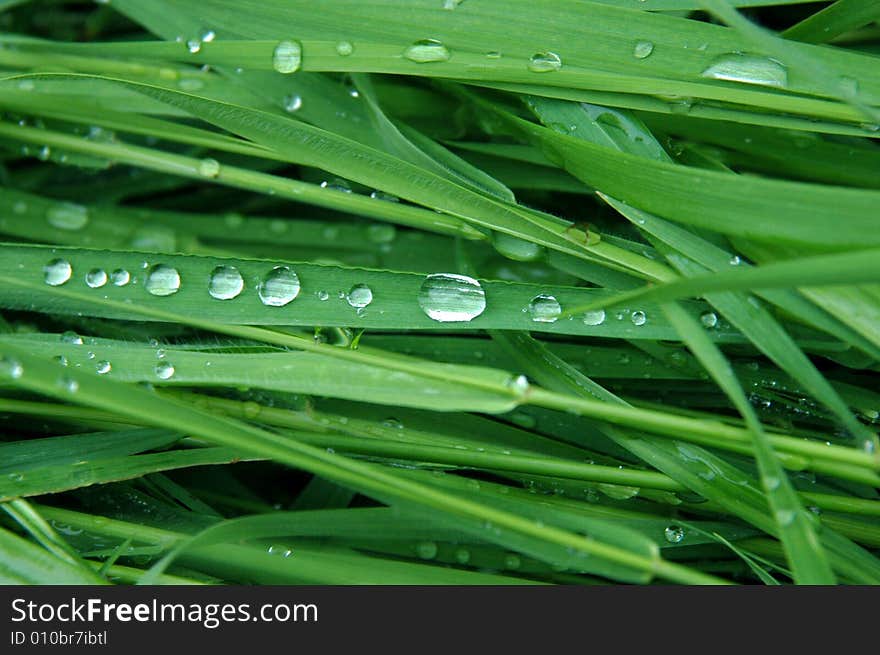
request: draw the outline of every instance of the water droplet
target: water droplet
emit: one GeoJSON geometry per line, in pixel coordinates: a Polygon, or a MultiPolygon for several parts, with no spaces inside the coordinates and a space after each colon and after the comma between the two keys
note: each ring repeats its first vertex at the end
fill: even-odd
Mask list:
{"type": "Polygon", "coordinates": [[[175,374],[175,367],[170,362],[163,360],[156,364],[154,371],[157,377],[162,380],[168,380],[175,374]]]}
{"type": "Polygon", "coordinates": [[[294,113],[300,110],[302,106],[303,102],[302,97],[298,94],[292,94],[285,97],[283,101],[283,107],[286,112],[290,113],[294,113]]]}
{"type": "Polygon", "coordinates": [[[467,564],[470,560],[471,555],[467,549],[463,548],[457,548],[454,553],[454,557],[457,563],[463,565],[467,564]]]}
{"type": "Polygon", "coordinates": [[[367,229],[367,235],[369,240],[373,243],[388,243],[394,240],[396,236],[396,228],[390,224],[377,223],[369,226],[367,229]]]}
{"type": "Polygon", "coordinates": [[[630,486],[602,483],[598,485],[598,490],[610,498],[617,500],[627,500],[632,498],[639,494],[639,488],[630,486]]]}
{"type": "Polygon", "coordinates": [[[111,371],[112,367],[111,363],[107,360],[101,360],[96,363],[96,372],[100,375],[108,374],[111,371]]]}
{"type": "Polygon", "coordinates": [[[528,312],[533,322],[552,323],[556,321],[561,313],[562,309],[560,304],[554,296],[545,294],[540,294],[531,300],[528,307],[528,312]]]}
{"type": "Polygon", "coordinates": [[[458,5],[462,3],[465,0],[443,0],[443,9],[448,10],[452,10],[456,9],[458,5]]]}
{"type": "Polygon", "coordinates": [[[68,358],[63,355],[58,355],[53,358],[53,360],[61,366],[66,367],[70,364],[69,363],[68,358]]]}
{"type": "Polygon", "coordinates": [[[197,91],[203,89],[205,85],[204,81],[196,77],[188,77],[181,79],[178,83],[178,88],[184,91],[197,91]]]}
{"type": "Polygon", "coordinates": [[[782,526],[787,526],[791,525],[794,521],[797,513],[793,510],[780,510],[775,513],[777,522],[782,526]]]}
{"type": "Polygon", "coordinates": [[[214,178],[218,176],[220,172],[220,164],[216,159],[206,158],[200,161],[198,168],[198,173],[203,177],[210,178],[214,178]]]}
{"type": "Polygon", "coordinates": [[[773,491],[779,488],[781,484],[780,478],[775,476],[769,476],[764,479],[765,488],[769,491],[773,491]]]}
{"type": "Polygon", "coordinates": [[[684,529],[677,525],[670,525],[664,529],[664,536],[667,542],[675,544],[680,543],[684,539],[685,533],[684,529]]]}
{"type": "Polygon", "coordinates": [[[638,41],[634,47],[633,54],[636,59],[644,59],[648,57],[652,54],[654,48],[654,44],[649,41],[638,41]]]}
{"type": "Polygon", "coordinates": [[[401,200],[396,196],[384,192],[380,190],[374,190],[370,195],[371,199],[397,203],[401,200]]]}
{"type": "Polygon", "coordinates": [[[470,321],[483,313],[486,307],[485,292],[478,281],[467,276],[455,274],[431,274],[426,277],[422,284],[418,294],[418,303],[425,314],[434,320],[442,322],[457,322],[470,321]]]}
{"type": "Polygon", "coordinates": [[[83,345],[83,340],[81,336],[72,331],[64,331],[60,337],[60,342],[73,345],[83,345]]]}
{"type": "Polygon", "coordinates": [[[852,99],[857,97],[859,93],[859,84],[857,79],[847,76],[842,76],[839,81],[838,87],[842,96],[845,98],[852,99]]]}
{"type": "Polygon", "coordinates": [[[88,210],[85,206],[68,202],[63,202],[53,205],[47,212],[47,220],[50,225],[58,229],[72,231],[82,230],[87,224],[89,220],[88,210]]]}
{"type": "Polygon", "coordinates": [[[786,69],[780,62],[766,57],[739,53],[729,53],[718,58],[701,73],[702,77],[748,84],[775,87],[786,87],[788,82],[786,69]]]}
{"type": "Polygon", "coordinates": [[[418,542],[416,546],[416,552],[419,558],[424,559],[433,559],[437,554],[438,549],[436,543],[429,541],[418,542]]]}
{"type": "Polygon", "coordinates": [[[214,268],[210,276],[208,290],[211,297],[220,300],[228,300],[237,297],[242,291],[244,287],[244,281],[241,274],[235,266],[222,265],[214,268]]]}
{"type": "Polygon", "coordinates": [[[286,40],[281,42],[274,48],[272,59],[273,67],[275,71],[283,74],[290,74],[295,72],[300,69],[302,61],[302,49],[299,42],[290,40],[286,40]]]}
{"type": "Polygon", "coordinates": [[[521,564],[521,560],[519,556],[515,554],[507,554],[504,559],[504,568],[511,570],[515,570],[520,568],[521,564]]]}
{"type": "Polygon", "coordinates": [[[558,54],[551,52],[540,52],[533,55],[530,59],[528,65],[528,69],[533,72],[541,73],[546,72],[551,72],[560,70],[562,66],[562,61],[558,54]]]}
{"type": "Polygon", "coordinates": [[[110,276],[111,283],[116,286],[123,286],[127,285],[130,281],[130,276],[129,272],[125,269],[118,268],[113,271],[110,276]]]}
{"type": "Polygon", "coordinates": [[[631,313],[631,320],[633,324],[637,326],[641,326],[645,324],[647,320],[646,312],[638,310],[631,313]]]}
{"type": "Polygon", "coordinates": [[[542,256],[544,249],[541,245],[500,232],[496,232],[493,236],[493,244],[496,250],[503,256],[516,261],[534,261],[538,259],[542,256]]]}
{"type": "Polygon", "coordinates": [[[186,42],[186,46],[187,50],[190,54],[198,54],[201,50],[202,42],[197,39],[191,39],[186,42]]]}
{"type": "Polygon", "coordinates": [[[513,376],[507,381],[506,386],[519,395],[524,395],[529,388],[528,378],[524,375],[516,375],[518,376],[513,376]]]}
{"type": "Polygon", "coordinates": [[[716,327],[718,323],[718,317],[714,312],[708,311],[701,314],[700,319],[703,326],[707,328],[712,328],[716,327]]]}
{"type": "Polygon", "coordinates": [[[729,263],[732,266],[736,266],[740,265],[742,261],[740,257],[737,255],[735,255],[730,258],[729,263]]]}
{"type": "Polygon", "coordinates": [[[98,268],[94,268],[87,273],[85,279],[87,285],[91,288],[98,288],[102,287],[107,283],[108,279],[107,273],[102,269],[98,268]]]}
{"type": "Polygon", "coordinates": [[[341,41],[336,44],[335,49],[337,54],[341,56],[348,56],[352,54],[354,49],[353,44],[348,41],[341,41]]]}
{"type": "Polygon", "coordinates": [[[277,266],[270,271],[261,282],[258,290],[259,298],[264,305],[278,307],[286,305],[297,297],[300,291],[300,282],[296,273],[286,266],[277,266]]]}
{"type": "Polygon", "coordinates": [[[497,51],[491,51],[486,53],[486,57],[492,59],[500,59],[502,56],[501,52],[497,51]]]}
{"type": "Polygon", "coordinates": [[[19,90],[26,91],[31,91],[35,89],[35,84],[33,80],[26,79],[18,82],[17,87],[19,90]]]}
{"type": "Polygon", "coordinates": [[[351,288],[346,297],[347,302],[351,306],[359,309],[364,308],[370,304],[373,300],[373,294],[370,287],[364,284],[357,284],[351,288]]]}
{"type": "Polygon", "coordinates": [[[584,313],[582,320],[585,325],[592,326],[596,326],[600,325],[605,321],[606,315],[605,311],[602,308],[597,310],[591,310],[584,313]]]}
{"type": "Polygon", "coordinates": [[[352,189],[345,180],[337,178],[332,182],[326,181],[322,181],[320,185],[321,188],[337,191],[345,193],[352,193],[352,189]]]}
{"type": "Polygon", "coordinates": [[[79,383],[74,379],[66,376],[58,379],[58,385],[68,393],[76,393],[79,389],[79,383]]]}
{"type": "Polygon", "coordinates": [[[72,274],[72,268],[69,262],[63,259],[54,259],[44,266],[44,279],[45,283],[51,286],[57,286],[62,285],[70,279],[72,274]]]}
{"type": "Polygon", "coordinates": [[[329,299],[329,293],[325,290],[318,290],[315,295],[321,301],[325,301],[329,299]]]}
{"type": "Polygon", "coordinates": [[[13,379],[17,379],[21,378],[24,372],[23,366],[18,360],[5,356],[0,359],[0,375],[13,379]]]}
{"type": "Polygon", "coordinates": [[[450,51],[439,41],[431,39],[418,40],[403,52],[405,58],[417,63],[443,62],[449,60],[450,56],[450,51]]]}
{"type": "Polygon", "coordinates": [[[177,293],[180,287],[181,281],[179,273],[175,268],[162,264],[158,264],[151,267],[148,272],[144,286],[151,295],[163,297],[177,293]]]}

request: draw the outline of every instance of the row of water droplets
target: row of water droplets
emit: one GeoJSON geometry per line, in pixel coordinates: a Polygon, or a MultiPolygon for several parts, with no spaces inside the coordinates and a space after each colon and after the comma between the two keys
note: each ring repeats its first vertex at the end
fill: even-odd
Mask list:
{"type": "MultiPolygon", "coordinates": [[[[479,281],[468,276],[449,273],[438,273],[425,276],[417,295],[418,305],[428,317],[439,322],[468,322],[481,315],[487,307],[485,291],[479,281]]],[[[257,286],[257,294],[262,304],[269,307],[284,307],[297,298],[301,290],[301,282],[295,271],[287,265],[277,265],[263,276],[257,286]]],[[[209,275],[207,289],[209,295],[216,300],[227,301],[239,297],[245,289],[245,280],[238,268],[232,265],[217,265],[209,275]]],[[[177,269],[164,263],[149,266],[143,263],[146,273],[144,287],[152,296],[163,297],[175,294],[181,289],[181,275],[177,269]]],[[[555,323],[562,314],[563,307],[554,295],[538,293],[523,310],[535,323],[555,323]]],[[[84,274],[84,281],[89,288],[97,289],[109,284],[119,287],[127,286],[133,278],[128,269],[118,268],[109,273],[101,268],[91,268],[84,274]]],[[[61,286],[73,278],[73,267],[67,259],[54,258],[43,267],[44,281],[48,286],[61,286]]],[[[344,300],[360,314],[374,301],[374,292],[368,284],[357,283],[346,293],[341,291],[339,297],[344,300]]],[[[648,314],[642,310],[620,310],[615,313],[617,320],[627,319],[638,328],[648,323],[648,314]]],[[[584,312],[580,318],[586,326],[598,326],[606,321],[606,311],[601,309],[584,312]]],[[[715,328],[719,318],[713,311],[701,315],[701,321],[706,328],[715,328]]],[[[315,294],[320,301],[329,300],[330,293],[318,290],[315,294]]]]}

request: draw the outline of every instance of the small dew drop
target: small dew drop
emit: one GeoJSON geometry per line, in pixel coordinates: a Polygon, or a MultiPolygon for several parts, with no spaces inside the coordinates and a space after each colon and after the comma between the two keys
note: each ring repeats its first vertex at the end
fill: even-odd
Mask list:
{"type": "Polygon", "coordinates": [[[461,322],[470,321],[483,313],[486,307],[485,291],[477,280],[463,275],[442,273],[428,275],[423,282],[418,294],[418,303],[422,310],[429,318],[441,322],[461,322]]]}
{"type": "Polygon", "coordinates": [[[258,294],[261,301],[264,305],[278,307],[286,305],[296,298],[300,291],[300,282],[296,273],[286,266],[277,266],[266,275],[259,285],[258,294]]]}
{"type": "Polygon", "coordinates": [[[677,525],[670,525],[664,529],[664,536],[667,542],[677,544],[683,540],[685,536],[685,532],[683,528],[677,525]]]}
{"type": "Polygon", "coordinates": [[[419,558],[428,560],[436,557],[438,549],[436,543],[429,541],[418,542],[416,548],[416,552],[419,558]]]}
{"type": "Polygon", "coordinates": [[[318,290],[315,295],[321,301],[325,301],[329,299],[329,293],[325,290],[318,290]]]}
{"type": "Polygon", "coordinates": [[[447,47],[439,41],[431,39],[426,39],[417,41],[407,48],[403,54],[405,58],[417,63],[421,63],[444,62],[450,60],[450,52],[447,47]]]}
{"type": "Polygon", "coordinates": [[[285,97],[283,101],[283,107],[286,112],[291,113],[295,113],[299,111],[303,104],[302,97],[298,94],[292,94],[285,97]]]}
{"type": "Polygon", "coordinates": [[[367,229],[367,237],[372,243],[387,244],[394,240],[396,236],[396,228],[390,224],[378,223],[369,226],[367,229]]]}
{"type": "Polygon", "coordinates": [[[45,265],[43,270],[45,283],[51,286],[59,286],[64,284],[71,278],[72,272],[72,268],[69,262],[63,259],[54,259],[45,265]]]}
{"type": "Polygon", "coordinates": [[[202,177],[211,178],[216,178],[220,173],[221,165],[216,159],[206,158],[201,160],[198,166],[198,172],[202,177]]]}
{"type": "Polygon", "coordinates": [[[509,259],[517,261],[534,261],[540,258],[544,254],[544,249],[541,245],[500,232],[496,232],[493,237],[493,244],[498,253],[509,259]]]}
{"type": "Polygon", "coordinates": [[[110,280],[113,285],[121,287],[127,285],[130,281],[131,277],[129,272],[125,269],[120,268],[114,270],[110,275],[110,280]]]}
{"type": "Polygon", "coordinates": [[[470,560],[470,551],[464,548],[457,548],[454,553],[454,557],[457,563],[461,565],[467,564],[470,560]]]}
{"type": "Polygon", "coordinates": [[[632,313],[630,318],[632,323],[637,326],[643,326],[647,321],[647,317],[644,311],[637,310],[632,313]]]}
{"type": "Polygon", "coordinates": [[[169,362],[164,360],[157,363],[154,369],[154,371],[157,377],[162,380],[169,380],[175,373],[175,367],[169,362]]]}
{"type": "Polygon", "coordinates": [[[60,342],[73,345],[83,345],[83,340],[81,336],[72,331],[66,331],[60,335],[60,342]]]}
{"type": "Polygon", "coordinates": [[[148,272],[144,285],[146,290],[152,295],[162,297],[171,295],[177,293],[180,287],[181,281],[179,273],[175,268],[162,264],[158,264],[151,267],[148,272]]]}
{"type": "Polygon", "coordinates": [[[335,49],[336,53],[341,56],[350,56],[353,52],[354,48],[352,43],[348,41],[341,41],[336,44],[335,49]]]}
{"type": "Polygon", "coordinates": [[[220,300],[229,300],[237,297],[242,291],[244,287],[244,281],[242,275],[236,267],[225,265],[215,267],[210,275],[208,291],[211,297],[220,300]]]}
{"type": "Polygon", "coordinates": [[[582,319],[583,323],[588,326],[596,326],[600,325],[605,321],[606,315],[605,311],[601,309],[584,312],[582,319]]]}
{"type": "Polygon", "coordinates": [[[52,226],[58,229],[70,231],[77,231],[82,229],[88,224],[89,218],[88,210],[85,206],[68,202],[64,202],[53,205],[48,211],[46,215],[48,223],[52,226]]]}
{"type": "Polygon", "coordinates": [[[654,49],[654,44],[649,41],[638,41],[634,47],[633,54],[636,59],[644,59],[650,56],[654,49]]]}
{"type": "Polygon", "coordinates": [[[99,375],[103,375],[108,374],[112,370],[112,366],[110,362],[106,360],[102,360],[96,363],[96,371],[99,375]]]}
{"type": "Polygon", "coordinates": [[[108,274],[102,269],[98,268],[94,268],[87,273],[85,279],[87,285],[91,288],[99,288],[104,286],[108,280],[108,274]]]}
{"type": "Polygon", "coordinates": [[[68,393],[76,393],[79,389],[79,383],[74,379],[66,376],[58,379],[58,385],[68,393]]]}
{"type": "Polygon", "coordinates": [[[371,192],[370,197],[375,200],[379,200],[389,202],[394,202],[396,203],[400,201],[398,197],[391,194],[388,194],[379,190],[374,190],[376,191],[371,192]]]}
{"type": "Polygon", "coordinates": [[[562,311],[561,305],[553,295],[541,294],[532,299],[529,304],[528,312],[533,322],[550,323],[556,322],[562,311]]]}
{"type": "Polygon", "coordinates": [[[290,40],[284,40],[277,44],[273,52],[272,59],[273,67],[275,71],[283,74],[290,74],[295,72],[300,69],[302,61],[302,49],[299,42],[290,40]]]}
{"type": "Polygon", "coordinates": [[[704,327],[709,328],[713,328],[717,326],[718,322],[718,316],[714,312],[708,311],[701,314],[700,321],[704,327]]]}
{"type": "Polygon", "coordinates": [[[24,370],[23,366],[18,360],[5,356],[0,359],[0,375],[13,379],[19,379],[23,376],[24,370]]]}
{"type": "Polygon", "coordinates": [[[530,59],[528,65],[528,69],[533,72],[540,73],[551,72],[560,70],[562,66],[562,60],[558,54],[551,52],[540,52],[533,55],[530,59]]]}
{"type": "Polygon", "coordinates": [[[346,300],[350,306],[360,309],[367,307],[373,300],[373,293],[369,286],[365,284],[357,284],[352,287],[346,296],[346,300]]]}

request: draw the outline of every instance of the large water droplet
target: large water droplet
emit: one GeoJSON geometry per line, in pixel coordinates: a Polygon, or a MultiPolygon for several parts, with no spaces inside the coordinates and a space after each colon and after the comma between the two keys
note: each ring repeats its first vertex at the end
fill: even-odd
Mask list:
{"type": "Polygon", "coordinates": [[[151,267],[148,272],[145,283],[145,289],[151,294],[155,296],[168,296],[174,294],[179,290],[181,282],[179,273],[175,268],[162,264],[158,264],[151,267]]]}
{"type": "Polygon", "coordinates": [[[286,266],[277,266],[270,271],[259,285],[258,293],[262,304],[269,306],[284,306],[296,298],[300,291],[300,282],[296,273],[286,266]]]}
{"type": "Polygon", "coordinates": [[[211,273],[209,281],[209,294],[214,298],[220,300],[228,300],[237,297],[242,291],[244,287],[243,277],[237,268],[233,266],[222,265],[216,267],[211,273]]]}
{"type": "Polygon", "coordinates": [[[583,315],[582,320],[585,325],[592,326],[596,326],[601,324],[605,321],[606,315],[605,311],[602,309],[586,311],[583,315]]]}
{"type": "Polygon", "coordinates": [[[299,42],[290,40],[281,41],[274,49],[272,60],[274,71],[284,74],[290,74],[296,72],[301,67],[302,59],[302,49],[299,42]]]}
{"type": "Polygon", "coordinates": [[[45,283],[51,286],[58,286],[64,284],[71,278],[72,272],[72,268],[68,260],[60,259],[54,259],[44,266],[44,277],[45,283]]]}
{"type": "Polygon", "coordinates": [[[157,377],[162,380],[168,380],[175,374],[175,367],[169,362],[163,360],[156,364],[154,371],[157,377]]]}
{"type": "Polygon", "coordinates": [[[431,274],[426,277],[422,284],[418,294],[418,303],[425,314],[436,321],[445,322],[458,322],[469,321],[482,314],[486,307],[485,292],[478,281],[467,276],[455,274],[431,274]]]}
{"type": "Polygon", "coordinates": [[[431,39],[418,40],[404,51],[404,57],[414,62],[419,63],[441,62],[449,60],[450,56],[450,51],[439,41],[431,39]]]}
{"type": "Polygon", "coordinates": [[[369,286],[365,284],[357,284],[351,288],[346,297],[347,302],[351,306],[359,309],[364,308],[370,304],[373,300],[373,293],[369,286]]]}
{"type": "Polygon", "coordinates": [[[562,60],[558,54],[551,52],[541,52],[533,55],[530,59],[528,65],[528,69],[533,72],[543,73],[544,72],[551,72],[560,70],[562,66],[562,60]]]}
{"type": "Polygon", "coordinates": [[[648,57],[652,54],[654,48],[654,44],[649,41],[638,41],[634,47],[633,54],[636,59],[644,59],[648,57]]]}
{"type": "Polygon", "coordinates": [[[788,82],[786,69],[780,62],[766,57],[739,53],[732,53],[723,55],[715,60],[701,73],[702,77],[721,80],[732,81],[747,84],[776,87],[786,87],[788,82]]]}
{"type": "Polygon", "coordinates": [[[87,285],[91,288],[98,288],[102,287],[107,283],[108,279],[107,273],[102,269],[98,268],[94,268],[87,273],[85,279],[87,285]]]}
{"type": "Polygon", "coordinates": [[[558,318],[562,310],[560,304],[554,296],[545,294],[540,294],[532,299],[529,304],[528,311],[533,322],[551,323],[555,322],[558,318]]]}
{"type": "Polygon", "coordinates": [[[677,525],[670,525],[664,529],[664,536],[667,542],[675,544],[680,543],[684,539],[685,533],[684,529],[677,525]]]}
{"type": "Polygon", "coordinates": [[[507,258],[518,261],[534,261],[538,259],[542,256],[544,249],[541,245],[500,232],[495,232],[493,238],[493,245],[498,252],[507,258]]]}
{"type": "Polygon", "coordinates": [[[716,327],[718,323],[718,317],[714,312],[708,311],[701,314],[700,319],[703,326],[707,328],[712,328],[716,327]]]}
{"type": "Polygon", "coordinates": [[[63,202],[52,206],[47,212],[47,220],[50,225],[58,229],[72,231],[82,230],[88,224],[89,216],[88,211],[86,207],[78,204],[67,202],[63,202]]]}

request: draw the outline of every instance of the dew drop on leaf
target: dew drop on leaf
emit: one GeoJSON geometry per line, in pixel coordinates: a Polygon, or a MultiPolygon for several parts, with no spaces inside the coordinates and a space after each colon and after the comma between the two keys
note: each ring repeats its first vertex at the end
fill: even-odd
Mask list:
{"type": "Polygon", "coordinates": [[[485,291],[477,280],[463,275],[442,273],[428,275],[423,282],[418,294],[418,303],[425,314],[432,319],[441,322],[464,322],[472,320],[484,312],[486,305],[485,291]]]}

